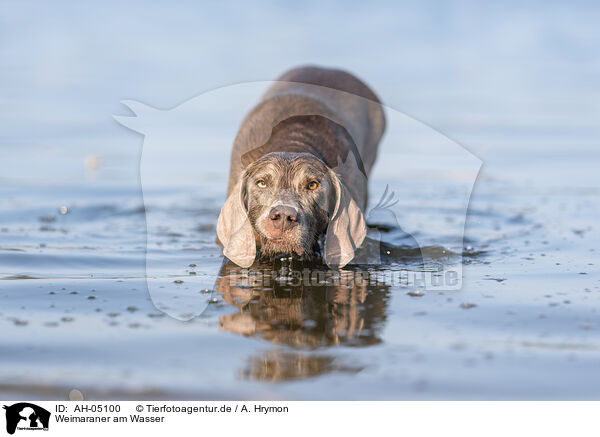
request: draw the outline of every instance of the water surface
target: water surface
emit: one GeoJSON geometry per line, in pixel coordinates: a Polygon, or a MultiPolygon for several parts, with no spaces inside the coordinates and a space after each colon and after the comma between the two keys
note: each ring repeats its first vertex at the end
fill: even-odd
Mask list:
{"type": "MultiPolygon", "coordinates": [[[[313,4],[293,13],[275,4],[260,14],[187,5],[180,10],[151,5],[91,9],[59,3],[33,17],[17,3],[9,3],[1,20],[4,37],[0,46],[10,66],[2,70],[3,98],[0,158],[0,397],[6,399],[64,399],[74,387],[91,399],[597,399],[600,392],[600,292],[598,215],[600,210],[598,103],[597,8],[454,5],[443,8],[415,3],[402,9],[331,6],[327,14],[313,4]],[[370,185],[374,205],[387,185],[394,186],[399,227],[381,228],[389,243],[400,248],[383,265],[356,267],[373,275],[459,262],[463,268],[463,287],[453,291],[426,291],[389,282],[356,281],[288,287],[279,266],[258,266],[270,281],[254,284],[255,274],[224,263],[214,240],[216,219],[224,197],[231,135],[216,137],[208,169],[197,173],[194,185],[177,175],[194,173],[200,163],[194,156],[174,171],[167,159],[190,146],[174,140],[164,147],[163,169],[170,170],[142,192],[138,170],[142,137],[118,125],[110,115],[128,112],[117,102],[131,98],[164,108],[173,107],[204,90],[251,80],[269,80],[291,66],[308,62],[340,66],[356,72],[373,86],[386,103],[450,136],[484,162],[470,202],[463,245],[455,247],[449,233],[464,216],[456,206],[463,198],[461,173],[447,157],[430,155],[402,163],[396,158],[403,147],[430,146],[423,137],[406,136],[401,144],[386,136],[370,185]],[[149,281],[159,281],[165,292],[160,307],[155,306],[147,289],[146,253],[147,235],[155,267],[149,281]],[[185,319],[195,301],[207,309],[185,323],[164,314],[169,308],[185,319]],[[369,17],[368,37],[346,25],[369,17]],[[434,164],[458,171],[430,174],[420,164],[434,164]],[[196,300],[181,303],[193,291],[196,300]],[[22,32],[25,17],[31,28],[22,32]]],[[[250,108],[244,99],[222,103],[234,107],[240,116],[250,108]]]]}

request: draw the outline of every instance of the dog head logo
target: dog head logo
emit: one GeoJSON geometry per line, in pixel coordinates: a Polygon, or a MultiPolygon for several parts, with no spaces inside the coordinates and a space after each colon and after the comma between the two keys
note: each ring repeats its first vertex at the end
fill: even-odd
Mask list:
{"type": "MultiPolygon", "coordinates": [[[[243,168],[245,154],[232,156],[232,144],[250,144],[243,150],[257,151],[269,140],[275,126],[284,119],[300,116],[321,116],[342,126],[357,144],[365,141],[354,128],[361,122],[337,118],[325,109],[320,113],[290,104],[286,111],[273,111],[272,117],[242,124],[248,128],[238,133],[240,124],[274,81],[237,84],[205,92],[171,109],[158,109],[140,102],[128,100],[122,102],[132,113],[114,117],[119,123],[144,136],[140,164],[140,175],[146,215],[146,280],[151,298],[158,309],[179,320],[189,320],[204,312],[211,300],[203,291],[213,290],[223,261],[221,248],[214,241],[216,235],[203,235],[197,240],[203,249],[201,274],[189,275],[186,269],[190,261],[182,262],[179,255],[166,259],[165,253],[183,253],[175,236],[171,239],[165,231],[162,192],[172,186],[183,204],[192,203],[210,211],[218,211],[226,197],[228,167],[243,168]],[[173,274],[186,276],[175,281],[173,274]]],[[[352,244],[337,248],[343,256],[338,264],[377,265],[392,260],[396,269],[406,264],[395,255],[404,256],[407,250],[394,250],[396,243],[408,247],[413,252],[421,252],[421,258],[428,260],[427,266],[410,272],[411,281],[430,290],[459,290],[462,286],[463,237],[470,198],[482,161],[462,146],[424,123],[386,106],[386,135],[379,148],[378,168],[369,177],[372,205],[361,205],[364,218],[357,223],[377,224],[351,238],[352,244]],[[361,251],[342,250],[346,246],[361,251]]],[[[344,181],[355,190],[366,189],[367,183],[362,167],[371,168],[373,161],[352,153],[329,165],[336,174],[345,173],[344,181]]],[[[250,264],[256,255],[252,232],[243,232],[244,238],[235,239],[245,248],[240,266],[250,264]]],[[[224,216],[241,229],[248,229],[243,214],[224,216]]],[[[207,215],[202,228],[215,229],[215,217],[207,215]]],[[[198,248],[184,247],[190,255],[198,248]]],[[[357,107],[363,97],[355,96],[357,107]]],[[[190,214],[182,220],[196,220],[190,214]]]]}
{"type": "Polygon", "coordinates": [[[48,430],[51,413],[45,409],[30,403],[18,403],[10,406],[4,406],[6,417],[6,429],[9,434],[14,434],[16,430],[48,430]]]}

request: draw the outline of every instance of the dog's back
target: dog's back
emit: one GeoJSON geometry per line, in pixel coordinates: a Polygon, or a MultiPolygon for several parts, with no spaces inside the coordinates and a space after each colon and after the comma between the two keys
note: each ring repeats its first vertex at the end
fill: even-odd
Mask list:
{"type": "Polygon", "coordinates": [[[353,75],[342,70],[334,69],[329,69],[311,66],[305,66],[292,69],[286,72],[279,77],[277,81],[302,83],[321,86],[342,91],[365,98],[374,102],[381,103],[379,99],[369,87],[353,75]]]}

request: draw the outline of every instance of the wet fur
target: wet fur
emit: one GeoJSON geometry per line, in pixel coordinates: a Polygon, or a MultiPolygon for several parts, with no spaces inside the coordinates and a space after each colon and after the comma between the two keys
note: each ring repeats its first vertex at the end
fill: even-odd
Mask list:
{"type": "Polygon", "coordinates": [[[293,255],[302,260],[316,260],[321,252],[319,241],[324,237],[323,259],[329,265],[345,265],[353,256],[354,248],[360,245],[366,231],[362,213],[367,203],[367,178],[376,158],[378,145],[385,128],[385,117],[378,98],[366,85],[354,76],[344,71],[314,67],[301,67],[286,72],[267,91],[260,102],[244,119],[234,142],[232,153],[227,198],[217,224],[218,241],[224,245],[224,253],[239,265],[249,266],[255,257],[267,259],[293,255]],[[288,223],[279,232],[277,221],[265,223],[269,210],[278,203],[293,204],[298,219],[293,226],[288,223]],[[303,188],[310,178],[320,183],[318,192],[312,193],[303,188]],[[255,183],[260,177],[268,183],[268,189],[259,189],[255,183]],[[269,225],[272,233],[267,235],[269,225]]]}
{"type": "Polygon", "coordinates": [[[244,201],[248,210],[248,216],[254,230],[261,259],[269,259],[294,253],[300,260],[314,260],[320,252],[319,238],[326,231],[335,198],[331,177],[325,164],[313,156],[306,153],[274,152],[251,164],[244,175],[243,190],[244,201]],[[282,197],[282,193],[288,201],[297,205],[298,219],[298,226],[286,233],[284,241],[275,244],[268,239],[264,224],[265,217],[274,201],[282,197]],[[306,189],[306,184],[315,179],[320,185],[314,192],[306,189]],[[265,180],[269,188],[259,189],[255,183],[259,179],[265,180]]]}

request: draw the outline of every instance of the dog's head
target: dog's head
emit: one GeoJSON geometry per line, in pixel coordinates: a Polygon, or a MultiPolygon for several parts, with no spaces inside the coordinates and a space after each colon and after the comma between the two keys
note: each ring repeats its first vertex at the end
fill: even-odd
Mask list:
{"type": "Polygon", "coordinates": [[[320,235],[325,234],[324,262],[331,267],[342,267],[352,260],[355,250],[362,242],[366,234],[366,225],[360,209],[336,174],[322,161],[313,155],[306,153],[275,152],[266,155],[247,166],[240,180],[224,204],[218,220],[217,234],[224,247],[224,253],[230,260],[243,267],[249,267],[254,261],[258,247],[262,256],[273,257],[293,254],[303,259],[311,259],[315,253],[320,235]]]}

